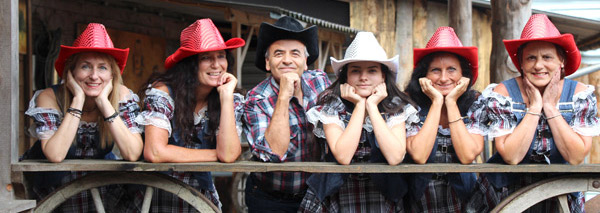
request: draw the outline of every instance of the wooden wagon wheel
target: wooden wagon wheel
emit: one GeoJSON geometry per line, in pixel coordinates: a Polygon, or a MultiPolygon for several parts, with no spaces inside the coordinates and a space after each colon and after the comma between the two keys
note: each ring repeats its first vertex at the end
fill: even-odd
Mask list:
{"type": "Polygon", "coordinates": [[[134,184],[147,186],[142,207],[142,212],[148,212],[153,191],[152,187],[172,193],[188,203],[191,206],[200,212],[221,212],[213,203],[197,190],[181,181],[164,174],[152,172],[153,173],[139,172],[99,172],[89,174],[81,178],[75,180],[57,189],[39,203],[34,212],[50,212],[71,197],[85,190],[90,190],[98,212],[104,212],[104,208],[98,191],[98,187],[116,184],[134,184]]]}
{"type": "Polygon", "coordinates": [[[564,176],[541,181],[522,188],[512,194],[497,205],[491,212],[522,212],[532,206],[544,200],[558,196],[562,212],[569,212],[565,194],[576,192],[580,192],[591,191],[600,192],[600,175],[596,174],[590,174],[588,175],[584,175],[564,176]]]}
{"type": "MultiPolygon", "coordinates": [[[[236,211],[241,213],[248,212],[247,204],[246,206],[245,201],[245,195],[246,181],[250,173],[246,172],[236,172],[232,174],[231,194],[230,194],[232,202],[236,211]]],[[[251,152],[248,149],[248,147],[242,147],[246,149],[241,155],[239,159],[246,160],[250,160],[252,156],[251,152]]]]}
{"type": "Polygon", "coordinates": [[[246,180],[248,177],[249,173],[245,172],[239,172],[233,174],[232,182],[231,199],[237,212],[248,212],[247,206],[245,203],[245,196],[246,180]]]}

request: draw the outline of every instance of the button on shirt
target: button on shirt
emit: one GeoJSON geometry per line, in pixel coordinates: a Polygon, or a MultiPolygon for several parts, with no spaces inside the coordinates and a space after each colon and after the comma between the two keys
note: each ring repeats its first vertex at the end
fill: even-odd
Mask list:
{"type": "MultiPolygon", "coordinates": [[[[279,85],[271,75],[251,90],[246,96],[247,101],[244,107],[244,114],[242,118],[244,125],[244,132],[250,145],[251,150],[254,158],[264,162],[291,162],[314,161],[319,159],[318,153],[319,148],[312,135],[312,128],[306,120],[306,111],[316,104],[319,93],[326,89],[331,83],[326,74],[322,71],[314,70],[304,71],[301,77],[301,87],[303,91],[303,100],[299,100],[295,97],[291,97],[289,108],[290,140],[287,151],[282,157],[273,152],[265,138],[265,134],[272,116],[277,101],[279,90],[279,85]]],[[[268,173],[252,173],[251,175],[259,182],[256,184],[262,187],[267,187],[267,190],[274,190],[289,193],[296,193],[301,192],[307,188],[305,182],[309,174],[301,172],[272,172],[268,173]]]]}

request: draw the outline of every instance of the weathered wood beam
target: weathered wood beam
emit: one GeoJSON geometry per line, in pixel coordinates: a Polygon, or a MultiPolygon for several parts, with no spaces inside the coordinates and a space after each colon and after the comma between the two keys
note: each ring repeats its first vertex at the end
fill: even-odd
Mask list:
{"type": "Polygon", "coordinates": [[[244,25],[253,26],[258,26],[262,23],[264,22],[273,23],[276,21],[266,16],[259,15],[254,13],[247,12],[235,9],[229,8],[226,11],[225,15],[226,20],[230,21],[231,22],[237,22],[244,25]]]}
{"type": "Polygon", "coordinates": [[[472,0],[448,0],[448,6],[449,26],[453,28],[464,46],[472,46],[472,13],[472,0]]]}
{"type": "Polygon", "coordinates": [[[400,60],[398,73],[396,77],[397,84],[402,90],[409,80],[412,72],[413,66],[413,0],[396,0],[396,13],[395,46],[394,44],[395,51],[399,56],[400,60]]]}
{"type": "MultiPolygon", "coordinates": [[[[237,84],[237,88],[241,88],[242,77],[240,64],[238,63],[240,60],[243,61],[243,58],[241,57],[242,53],[240,48],[237,48],[233,50],[232,51],[234,58],[234,60],[236,63],[228,65],[229,66],[234,66],[233,69],[234,71],[235,69],[235,73],[233,73],[236,77],[238,81],[237,84]]],[[[238,22],[231,22],[231,27],[232,31],[231,33],[232,37],[236,37],[240,38],[242,35],[241,24],[238,22]]]]}
{"type": "Polygon", "coordinates": [[[473,42],[473,32],[472,28],[473,24],[473,7],[471,4],[471,0],[448,0],[448,10],[449,26],[455,29],[454,31],[464,46],[472,46],[473,42]]]}
{"type": "Polygon", "coordinates": [[[531,0],[525,0],[516,1],[510,0],[491,0],[492,14],[492,51],[490,59],[490,79],[491,83],[497,83],[520,75],[518,69],[514,68],[513,64],[506,51],[502,39],[515,39],[519,38],[522,30],[529,17],[531,16],[531,0]]]}
{"type": "Polygon", "coordinates": [[[11,181],[11,163],[17,162],[18,152],[19,105],[19,77],[18,32],[18,0],[0,0],[0,30],[0,56],[0,92],[0,124],[0,200],[14,200],[13,195],[11,181]]]}
{"type": "Polygon", "coordinates": [[[319,39],[324,41],[336,43],[344,43],[346,39],[346,38],[345,34],[338,32],[333,31],[326,29],[320,28],[319,27],[318,32],[319,39]]]}

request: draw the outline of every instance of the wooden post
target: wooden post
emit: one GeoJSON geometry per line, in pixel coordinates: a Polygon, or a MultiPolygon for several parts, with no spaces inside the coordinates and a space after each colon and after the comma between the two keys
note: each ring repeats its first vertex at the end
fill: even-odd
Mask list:
{"type": "Polygon", "coordinates": [[[0,200],[9,201],[14,199],[11,182],[11,163],[17,162],[18,148],[18,144],[19,112],[18,108],[19,102],[19,79],[18,72],[19,68],[18,45],[18,0],[0,0],[0,39],[0,65],[0,92],[0,124],[0,200]]]}
{"type": "Polygon", "coordinates": [[[472,46],[472,0],[448,0],[448,6],[449,26],[453,28],[464,46],[472,46]]]}
{"type": "Polygon", "coordinates": [[[400,61],[398,73],[397,78],[397,84],[402,90],[408,82],[413,68],[413,29],[413,0],[396,0],[396,21],[395,38],[396,42],[394,48],[395,46],[395,52],[399,55],[400,61]]]}
{"type": "Polygon", "coordinates": [[[520,75],[518,71],[514,66],[506,51],[502,39],[515,39],[520,38],[521,31],[531,14],[531,4],[529,0],[522,0],[518,1],[508,0],[491,0],[492,14],[492,52],[490,58],[490,83],[498,83],[504,80],[512,78],[520,75]]]}
{"type": "MultiPolygon", "coordinates": [[[[33,57],[33,42],[32,19],[32,0],[27,0],[27,13],[26,17],[27,29],[27,52],[24,73],[23,78],[23,82],[24,93],[22,98],[24,110],[27,110],[28,106],[28,102],[33,95],[33,57]]],[[[25,136],[19,141],[23,141],[19,147],[24,149],[19,150],[19,156],[24,151],[31,147],[33,143],[33,138],[29,137],[26,133],[21,135],[25,136]]],[[[26,118],[23,119],[25,128],[32,125],[31,120],[26,118]]],[[[24,128],[21,128],[21,132],[19,135],[25,131],[24,128]]],[[[20,116],[25,116],[24,114],[20,116]]]]}
{"type": "MultiPolygon", "coordinates": [[[[235,75],[238,81],[237,86],[239,88],[243,87],[242,86],[241,82],[242,84],[241,65],[240,67],[238,62],[240,60],[244,61],[241,57],[242,52],[241,52],[240,48],[237,48],[232,51],[236,63],[235,63],[227,66],[234,66],[233,70],[235,71],[234,75],[235,75]]],[[[234,37],[241,38],[242,32],[241,28],[241,24],[238,22],[232,22],[232,30],[231,34],[233,38],[234,37]]]]}

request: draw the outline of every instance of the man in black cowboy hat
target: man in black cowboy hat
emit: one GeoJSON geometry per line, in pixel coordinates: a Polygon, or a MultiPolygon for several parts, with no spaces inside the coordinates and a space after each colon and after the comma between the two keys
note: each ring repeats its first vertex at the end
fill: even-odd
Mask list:
{"type": "MultiPolygon", "coordinates": [[[[244,130],[252,150],[254,160],[266,162],[290,162],[318,160],[318,147],[313,139],[312,130],[306,119],[306,111],[316,104],[318,94],[329,86],[330,82],[325,73],[317,70],[308,70],[308,66],[318,58],[318,33],[315,25],[305,29],[297,20],[290,17],[284,16],[274,24],[262,23],[258,36],[255,66],[272,74],[248,92],[243,116],[244,130]]],[[[310,174],[300,172],[273,172],[269,173],[250,173],[246,187],[246,203],[250,212],[280,211],[289,212],[296,212],[307,188],[305,181],[310,174]]]]}

